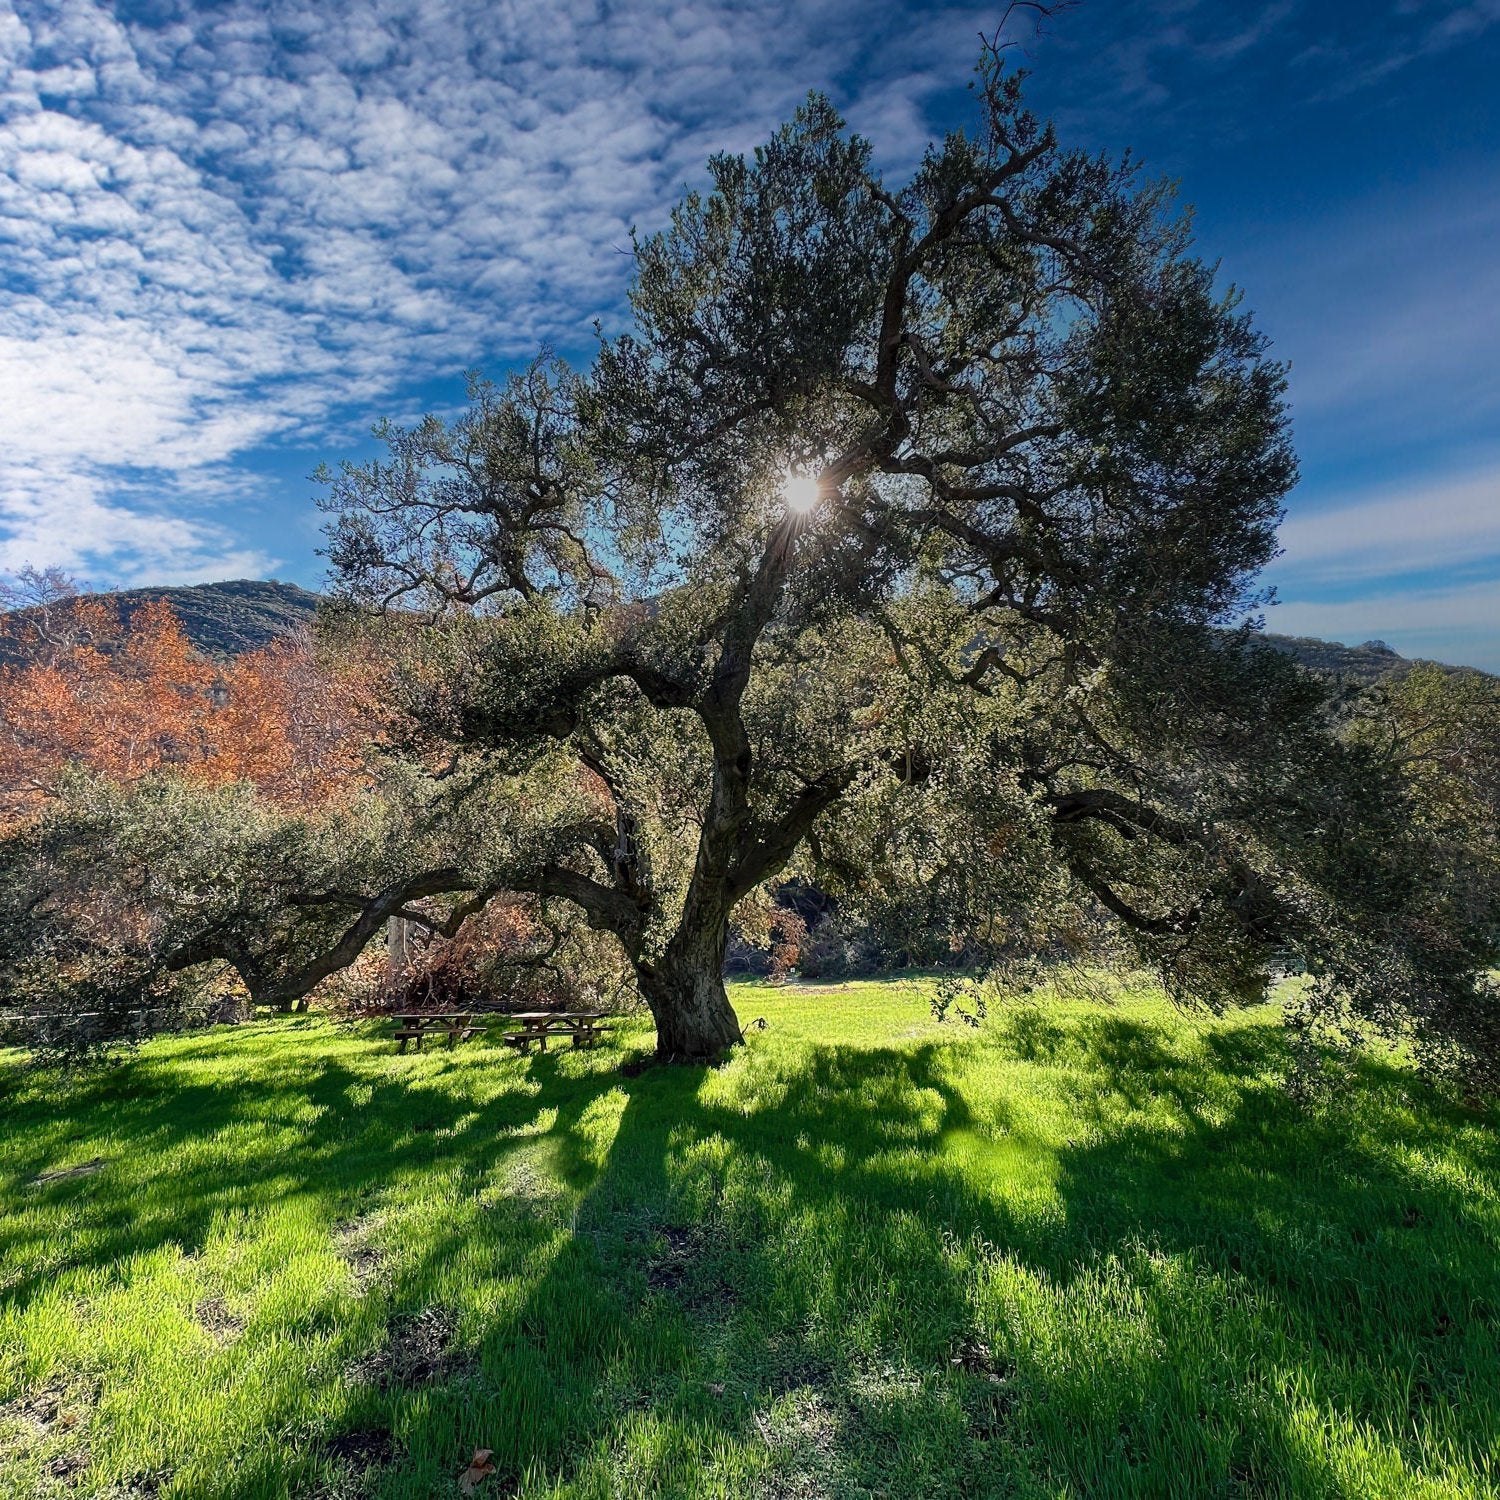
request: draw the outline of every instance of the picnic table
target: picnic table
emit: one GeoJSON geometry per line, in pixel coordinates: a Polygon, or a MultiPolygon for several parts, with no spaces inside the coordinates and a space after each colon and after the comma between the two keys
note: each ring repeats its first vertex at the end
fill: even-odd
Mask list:
{"type": "Polygon", "coordinates": [[[392,1013],[397,1026],[394,1036],[398,1043],[398,1053],[405,1053],[408,1042],[414,1041],[418,1052],[427,1038],[447,1034],[450,1050],[459,1042],[478,1034],[481,1028],[472,1025],[472,1013],[460,1012],[392,1013]]]}
{"type": "Polygon", "coordinates": [[[519,1024],[520,1029],[502,1036],[504,1043],[525,1054],[534,1042],[545,1052],[549,1036],[571,1036],[574,1048],[588,1048],[596,1045],[608,1028],[602,1024],[605,1013],[586,1011],[513,1012],[504,1019],[519,1024]]]}

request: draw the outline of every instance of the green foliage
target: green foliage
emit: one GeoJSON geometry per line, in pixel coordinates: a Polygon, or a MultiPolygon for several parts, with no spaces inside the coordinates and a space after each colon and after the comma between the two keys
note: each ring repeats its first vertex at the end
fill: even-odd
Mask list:
{"type": "MultiPolygon", "coordinates": [[[[1381,987],[1388,1007],[1413,1029],[1417,1046],[1477,1091],[1496,1087],[1500,1062],[1500,894],[1500,680],[1421,663],[1357,700],[1348,739],[1370,768],[1363,796],[1375,788],[1385,836],[1360,845],[1358,874],[1340,894],[1340,918],[1372,928],[1379,938],[1362,946],[1382,955],[1381,987]]],[[[1333,1020],[1345,1023],[1348,1014],[1335,1004],[1333,1020]]]]}
{"type": "Polygon", "coordinates": [[[220,1000],[225,966],[231,966],[255,1002],[287,1008],[330,973],[356,959],[389,915],[426,896],[474,890],[473,882],[498,883],[497,867],[470,864],[471,876],[452,874],[453,839],[465,850],[485,843],[499,865],[508,862],[518,840],[532,849],[544,844],[550,827],[577,820],[577,806],[508,793],[488,802],[468,788],[440,788],[397,763],[382,786],[351,802],[300,812],[277,808],[245,784],[214,786],[159,774],[125,785],[78,773],[38,817],[0,834],[0,1005],[10,1037],[35,1046],[43,1056],[86,1052],[109,1040],[132,1038],[204,1013],[220,1000]],[[372,912],[367,890],[383,893],[384,907],[372,912]]]}
{"type": "MultiPolygon", "coordinates": [[[[285,898],[313,878],[337,887],[354,863],[364,872],[381,842],[379,830],[346,815],[322,823],[276,811],[245,786],[211,787],[168,776],[151,776],[126,786],[80,773],[71,778],[41,815],[0,834],[0,1009],[10,1017],[7,1030],[43,1053],[78,1053],[115,1038],[137,1037],[210,1009],[224,956],[215,952],[193,973],[173,962],[179,951],[209,932],[220,936],[228,952],[260,940],[288,965],[323,947],[329,937],[327,920],[304,932],[285,898]]],[[[253,977],[256,965],[246,952],[245,973],[253,977]]]]}
{"type": "Polygon", "coordinates": [[[1372,684],[1387,676],[1405,670],[1406,660],[1382,642],[1372,641],[1351,647],[1314,638],[1268,633],[1262,638],[1269,644],[1285,652],[1309,669],[1361,684],[1372,684]]]}
{"type": "Polygon", "coordinates": [[[1178,812],[1141,813],[1126,852],[1090,828],[1061,833],[1062,811],[1094,813],[1073,792],[1141,786],[1135,763],[1159,750],[1141,721],[1130,744],[1075,758],[1091,713],[1109,713],[1142,632],[1205,640],[1248,602],[1247,580],[1272,553],[1279,500],[1292,480],[1280,366],[1189,244],[1164,187],[1142,182],[1133,166],[1064,150],[1022,104],[1018,80],[989,55],[980,69],[980,133],[947,136],[903,189],[889,189],[872,169],[870,148],[816,95],[752,158],[714,157],[711,192],[684,197],[665,231],[637,242],[633,331],[603,344],[586,376],[544,358],[499,388],[476,383],[472,411],[457,423],[384,430],[390,457],[328,475],[333,560],[350,606],[423,611],[382,627],[411,643],[414,735],[462,764],[539,774],[547,744],[567,748],[604,794],[616,836],[588,830],[572,852],[554,840],[522,889],[563,891],[621,942],[656,1018],[663,1055],[706,1056],[739,1036],[719,979],[732,912],[796,861],[873,924],[898,912],[961,948],[1002,921],[1012,950],[1086,925],[1088,897],[1148,927],[1202,925],[1191,982],[1215,998],[1263,983],[1265,933],[1196,914],[1241,894],[1218,847],[1190,861],[1184,838],[1147,850],[1178,812]],[[1162,880],[1162,867],[1193,892],[1189,917],[1143,915],[1108,882],[1162,880]],[[779,491],[788,471],[814,476],[820,498],[805,519],[785,512],[779,491]]]}
{"type": "MultiPolygon", "coordinates": [[[[198,649],[212,656],[233,657],[263,646],[284,635],[304,630],[316,620],[319,606],[327,603],[323,596],[294,584],[265,580],[242,580],[215,584],[123,590],[111,595],[129,612],[140,602],[163,598],[169,601],[189,640],[198,649]]],[[[1352,646],[1310,638],[1267,633],[1263,638],[1311,669],[1360,683],[1373,683],[1386,676],[1406,670],[1410,663],[1379,641],[1352,646]]],[[[0,634],[0,662],[9,661],[14,622],[7,620],[8,629],[0,634]]],[[[1419,666],[1443,665],[1423,662],[1419,666]]]]}
{"type": "Polygon", "coordinates": [[[723,1069],[618,1071],[650,1043],[646,1026],[627,1026],[606,1049],[517,1060],[497,1044],[401,1058],[378,1032],[299,1018],[149,1044],[117,1068],[59,1083],[0,1069],[0,1492],[91,1498],[156,1487],[163,1500],[274,1500],[315,1493],[411,1500],[449,1493],[476,1448],[495,1450],[490,1490],[532,1500],[771,1495],[1427,1497],[1492,1496],[1500,1326],[1500,1170],[1493,1113],[1460,1112],[1392,1056],[1364,1058],[1346,1087],[1299,1106],[1284,1088],[1295,1061],[1274,1011],[1187,1019],[1152,993],[1122,992],[1103,1008],[1042,996],[996,1004],[980,1029],[930,1019],[927,986],[736,990],[741,1009],[770,1023],[723,1069]],[[96,1171],[37,1183],[39,1175],[93,1163],[96,1171]]]}

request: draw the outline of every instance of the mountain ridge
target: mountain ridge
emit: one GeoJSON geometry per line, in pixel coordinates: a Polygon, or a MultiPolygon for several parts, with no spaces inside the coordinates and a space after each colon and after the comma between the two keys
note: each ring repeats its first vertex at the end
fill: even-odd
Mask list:
{"type": "MultiPolygon", "coordinates": [[[[296,584],[270,580],[239,579],[198,585],[158,586],[79,594],[78,599],[107,601],[115,605],[126,623],[143,604],[161,599],[168,600],[191,644],[207,655],[222,659],[244,654],[311,623],[321,596],[296,584]]],[[[0,615],[24,618],[34,611],[23,607],[0,615]]],[[[0,645],[0,660],[18,654],[0,645]]]]}
{"type": "MultiPolygon", "coordinates": [[[[188,639],[208,655],[221,658],[244,654],[311,623],[322,596],[299,585],[273,580],[244,579],[192,585],[145,587],[79,596],[92,599],[103,598],[117,603],[126,619],[149,600],[165,599],[170,602],[188,639]]],[[[1365,683],[1410,670],[1428,659],[1403,657],[1383,642],[1374,639],[1353,646],[1314,638],[1263,632],[1257,638],[1293,657],[1312,670],[1365,683]]],[[[1447,671],[1478,672],[1482,669],[1433,662],[1447,671]]],[[[9,612],[25,616],[26,609],[9,612]]]]}

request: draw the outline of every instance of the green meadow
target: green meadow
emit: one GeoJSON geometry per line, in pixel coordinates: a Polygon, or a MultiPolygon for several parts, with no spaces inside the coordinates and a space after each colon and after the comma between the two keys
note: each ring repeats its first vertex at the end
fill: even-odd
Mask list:
{"type": "Polygon", "coordinates": [[[379,1027],[297,1017],[159,1041],[105,1071],[60,1079],[0,1058],[0,1495],[7,1497],[453,1497],[476,1449],[493,1456],[469,1477],[475,1496],[553,1497],[1472,1496],[1500,1494],[1500,1144],[1495,1117],[1445,1102],[1391,1057],[1367,1057],[1329,1098],[1301,1103],[1283,1085],[1291,1060],[1274,1010],[1219,1020],[1185,1016],[1145,989],[1100,1003],[1006,1003],[979,1028],[933,1021],[920,983],[735,990],[750,1043],[721,1069],[624,1068],[650,1047],[646,1025],[627,1021],[608,1048],[521,1057],[493,1042],[399,1058],[379,1027]]]}

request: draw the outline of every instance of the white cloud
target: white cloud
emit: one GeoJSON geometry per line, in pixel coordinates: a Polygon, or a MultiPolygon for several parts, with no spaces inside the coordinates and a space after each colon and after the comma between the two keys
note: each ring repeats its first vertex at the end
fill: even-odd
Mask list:
{"type": "Polygon", "coordinates": [[[1348,642],[1380,639],[1407,657],[1423,657],[1500,672],[1500,578],[1444,587],[1369,593],[1355,600],[1332,602],[1290,597],[1270,611],[1267,622],[1270,631],[1348,642]]]}
{"type": "MultiPolygon", "coordinates": [[[[908,168],[925,139],[932,99],[958,83],[998,8],[968,0],[913,9],[840,0],[630,0],[513,0],[233,0],[211,7],[161,5],[139,22],[91,0],[0,0],[0,386],[0,567],[53,562],[120,579],[252,572],[273,565],[236,538],[237,458],[267,444],[340,442],[423,381],[529,353],[540,343],[585,345],[592,318],[616,319],[631,225],[654,226],[714,149],[749,149],[814,86],[829,87],[896,172],[908,168]]],[[[1423,276],[1424,269],[1500,233],[1492,202],[1455,192],[1465,212],[1393,214],[1280,259],[1311,268],[1283,300],[1317,314],[1283,323],[1312,329],[1293,378],[1299,409],[1322,413],[1378,407],[1402,381],[1417,421],[1420,390],[1441,391],[1443,403],[1500,410],[1488,330],[1473,308],[1500,298],[1491,255],[1466,279],[1423,276]],[[1344,320],[1325,298],[1329,276],[1365,288],[1344,320]],[[1457,397],[1442,377],[1458,358],[1475,376],[1457,397]],[[1325,264],[1333,243],[1349,245],[1347,264],[1325,264]],[[1395,266],[1403,296],[1387,296],[1395,266]]],[[[1486,475],[1294,513],[1283,533],[1289,555],[1278,571],[1295,588],[1460,564],[1497,551],[1486,475]]],[[[1186,60],[1239,89],[1254,84],[1241,59],[1307,20],[1312,8],[1277,0],[1248,19],[1203,0],[1158,0],[1150,18],[1095,16],[1075,38],[1101,79],[1101,108],[1156,96],[1164,70],[1186,60]]],[[[1434,49],[1488,24],[1500,0],[1412,8],[1403,30],[1434,49]]]]}
{"type": "Polygon", "coordinates": [[[1146,0],[1142,4],[1091,7],[1084,27],[1052,27],[1055,42],[1087,79],[1072,108],[1081,119],[1115,118],[1122,109],[1144,108],[1159,118],[1180,117],[1191,132],[1226,127],[1210,123],[1214,105],[1229,97],[1254,101],[1264,88],[1264,75],[1245,63],[1258,48],[1277,54],[1272,64],[1304,101],[1335,99],[1386,84],[1400,70],[1475,42],[1500,22],[1500,0],[1388,0],[1383,4],[1339,7],[1302,0],[1266,0],[1258,5],[1226,4],[1221,0],[1146,0]],[[1183,65],[1215,74],[1214,100],[1206,100],[1202,89],[1181,88],[1183,65]]]}
{"type": "Polygon", "coordinates": [[[119,555],[115,571],[179,569],[232,545],[221,516],[141,508],[140,471],[183,491],[215,488],[224,467],[250,446],[290,438],[305,442],[377,413],[403,385],[532,351],[540,341],[583,344],[592,318],[615,310],[629,267],[619,252],[636,220],[653,225],[714,148],[751,145],[812,86],[854,76],[850,101],[899,155],[917,150],[933,76],[957,77],[973,55],[984,5],[957,2],[914,21],[895,7],[850,8],[839,0],[753,0],[689,6],[658,0],[608,8],[586,0],[494,6],[490,0],[338,0],[322,5],[244,0],[135,20],[88,0],[0,1],[0,255],[0,559],[119,555]]]}
{"type": "MultiPolygon", "coordinates": [[[[1500,470],[1500,466],[1467,475],[1387,487],[1374,494],[1304,510],[1295,503],[1279,534],[1285,554],[1274,567],[1277,576],[1296,580],[1300,585],[1326,588],[1351,582],[1487,564],[1500,574],[1500,470]]],[[[1500,600],[1495,601],[1491,624],[1500,626],[1500,600]]]]}
{"type": "Polygon", "coordinates": [[[1416,61],[1440,55],[1459,45],[1469,45],[1500,20],[1500,0],[1469,0],[1469,4],[1445,0],[1402,0],[1377,24],[1369,24],[1369,18],[1354,11],[1361,23],[1359,31],[1342,41],[1319,41],[1292,59],[1294,65],[1314,66],[1319,74],[1330,79],[1326,92],[1333,97],[1377,86],[1416,61]]]}
{"type": "Polygon", "coordinates": [[[1382,487],[1358,497],[1348,496],[1317,508],[1294,506],[1280,533],[1285,553],[1269,572],[1283,601],[1269,613],[1268,626],[1275,631],[1349,641],[1381,638],[1403,653],[1500,671],[1500,462],[1467,473],[1382,487]]]}
{"type": "Polygon", "coordinates": [[[29,563],[40,567],[57,566],[75,574],[125,583],[174,584],[266,575],[274,571],[280,559],[237,543],[227,528],[164,509],[146,497],[131,496],[132,504],[105,495],[97,479],[61,476],[47,468],[27,469],[12,465],[0,490],[0,515],[6,520],[5,533],[0,536],[0,573],[13,573],[29,563]]]}

